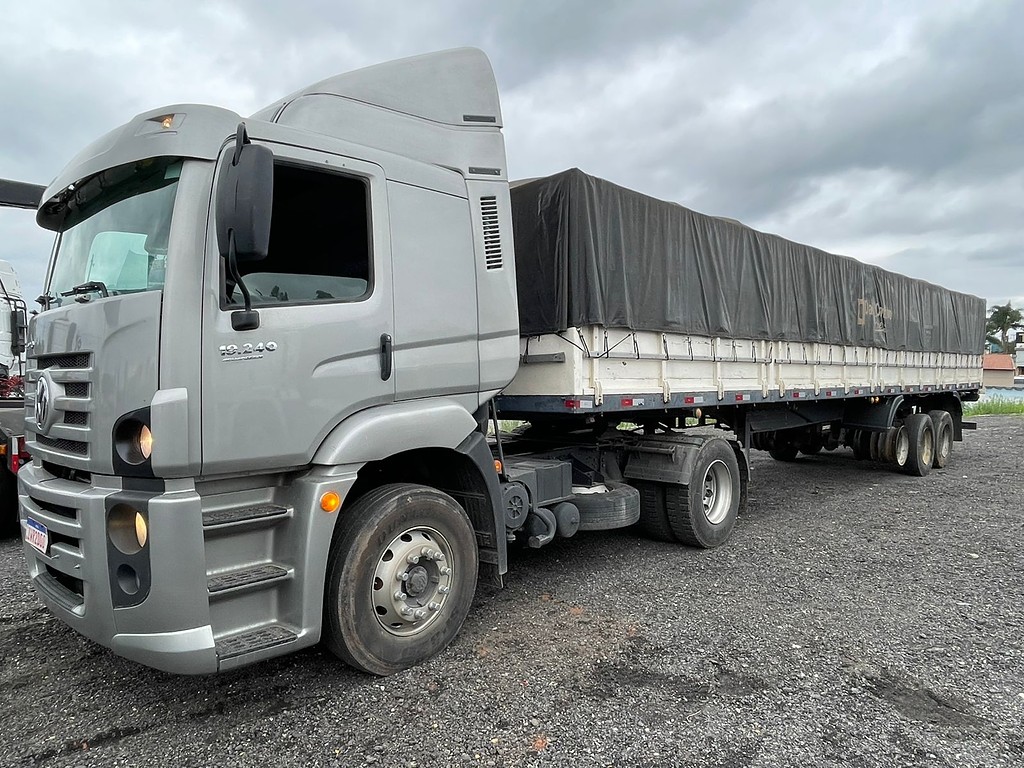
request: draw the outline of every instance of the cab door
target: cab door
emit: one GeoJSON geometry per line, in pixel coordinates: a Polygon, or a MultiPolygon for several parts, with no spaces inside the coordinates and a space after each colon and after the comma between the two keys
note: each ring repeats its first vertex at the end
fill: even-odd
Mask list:
{"type": "Polygon", "coordinates": [[[269,255],[264,261],[238,265],[260,321],[257,330],[233,330],[231,313],[244,307],[240,288],[228,281],[216,245],[214,221],[208,234],[202,365],[202,414],[203,474],[295,467],[308,463],[325,435],[344,418],[362,409],[394,401],[395,390],[389,344],[394,331],[391,261],[386,184],[382,168],[372,163],[286,146],[271,145],[275,155],[274,198],[269,255]]]}

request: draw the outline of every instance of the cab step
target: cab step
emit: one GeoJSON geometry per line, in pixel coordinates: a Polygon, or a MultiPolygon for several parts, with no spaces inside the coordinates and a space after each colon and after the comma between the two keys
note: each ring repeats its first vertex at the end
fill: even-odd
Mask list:
{"type": "Polygon", "coordinates": [[[277,563],[262,563],[219,573],[208,577],[208,592],[212,598],[235,593],[249,588],[270,586],[275,583],[289,579],[291,575],[289,569],[277,563]]]}
{"type": "Polygon", "coordinates": [[[218,659],[222,661],[293,642],[298,639],[298,634],[292,630],[278,624],[269,624],[258,628],[227,636],[217,639],[215,645],[218,659]]]}
{"type": "Polygon", "coordinates": [[[202,516],[204,531],[216,530],[267,522],[275,522],[288,516],[290,511],[287,507],[271,504],[261,504],[251,506],[204,511],[202,516]]]}

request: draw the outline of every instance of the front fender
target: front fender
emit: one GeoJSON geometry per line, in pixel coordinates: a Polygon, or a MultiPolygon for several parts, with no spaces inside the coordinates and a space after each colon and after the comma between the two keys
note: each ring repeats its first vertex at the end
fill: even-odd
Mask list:
{"type": "Polygon", "coordinates": [[[313,464],[332,466],[344,464],[362,464],[383,459],[408,450],[431,447],[457,448],[478,426],[471,414],[455,401],[439,398],[396,403],[373,407],[354,414],[337,425],[324,439],[312,460],[313,464]]]}

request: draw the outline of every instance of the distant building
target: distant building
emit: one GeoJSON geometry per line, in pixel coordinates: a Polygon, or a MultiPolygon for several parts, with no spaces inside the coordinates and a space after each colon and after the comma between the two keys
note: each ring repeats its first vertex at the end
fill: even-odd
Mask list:
{"type": "Polygon", "coordinates": [[[1024,375],[1024,349],[1016,351],[1015,359],[1016,371],[1018,376],[1024,375]]]}
{"type": "Polygon", "coordinates": [[[983,357],[983,386],[997,388],[1011,388],[1014,384],[1014,376],[1016,372],[1015,362],[1013,356],[1006,354],[987,353],[983,357]]]}

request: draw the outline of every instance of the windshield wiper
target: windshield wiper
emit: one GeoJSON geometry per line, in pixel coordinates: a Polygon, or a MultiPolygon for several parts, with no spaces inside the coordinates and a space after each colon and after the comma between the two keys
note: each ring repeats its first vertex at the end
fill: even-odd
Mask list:
{"type": "Polygon", "coordinates": [[[110,295],[105,283],[98,281],[89,281],[73,287],[69,290],[61,293],[61,297],[77,296],[76,301],[87,301],[90,299],[85,294],[96,292],[100,293],[102,298],[106,298],[110,295]]]}

